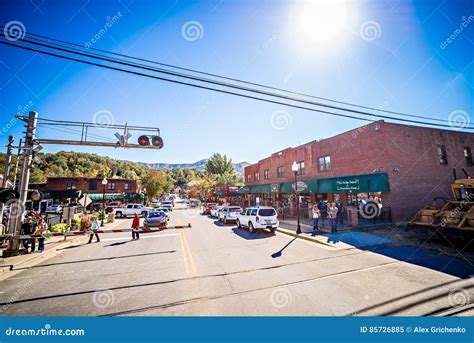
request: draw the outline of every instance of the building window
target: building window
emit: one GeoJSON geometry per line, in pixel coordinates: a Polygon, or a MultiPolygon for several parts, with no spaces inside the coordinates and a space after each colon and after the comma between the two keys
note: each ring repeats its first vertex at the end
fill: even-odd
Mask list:
{"type": "Polygon", "coordinates": [[[438,152],[439,161],[441,165],[447,165],[448,163],[446,151],[444,146],[438,146],[437,150],[438,152]]]}
{"type": "Polygon", "coordinates": [[[277,169],[277,177],[279,178],[283,178],[284,176],[284,168],[283,166],[279,166],[277,169]]]}
{"type": "Polygon", "coordinates": [[[267,180],[270,178],[270,174],[268,169],[266,170],[264,170],[264,179],[267,180]]]}
{"type": "Polygon", "coordinates": [[[116,183],[114,182],[108,182],[107,186],[108,190],[115,190],[116,188],[116,183]]]}
{"type": "Polygon", "coordinates": [[[299,161],[301,162],[297,162],[298,170],[297,174],[300,175],[304,175],[305,173],[305,166],[304,161],[299,161]]]}
{"type": "Polygon", "coordinates": [[[328,171],[331,170],[331,161],[330,156],[323,156],[318,159],[318,168],[320,172],[328,171]]]}
{"type": "Polygon", "coordinates": [[[464,147],[464,155],[466,162],[467,166],[473,166],[474,164],[473,162],[471,148],[469,147],[464,147]]]}
{"type": "Polygon", "coordinates": [[[89,185],[88,189],[91,190],[97,190],[97,182],[95,181],[91,181],[90,183],[89,181],[89,185]]]}
{"type": "Polygon", "coordinates": [[[257,171],[254,176],[255,181],[259,181],[260,177],[259,178],[259,174],[257,171]]]}
{"type": "Polygon", "coordinates": [[[251,180],[251,174],[248,174],[247,177],[247,181],[250,182],[251,180]]]}
{"type": "Polygon", "coordinates": [[[72,189],[76,189],[76,183],[73,181],[67,181],[67,183],[66,187],[68,190],[72,189]]]}
{"type": "Polygon", "coordinates": [[[127,190],[131,190],[132,186],[131,188],[131,183],[125,183],[124,185],[124,189],[127,190]]]}

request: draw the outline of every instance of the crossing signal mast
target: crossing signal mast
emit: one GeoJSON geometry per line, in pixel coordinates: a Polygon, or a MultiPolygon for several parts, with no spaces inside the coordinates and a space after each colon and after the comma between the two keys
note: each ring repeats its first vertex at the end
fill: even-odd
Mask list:
{"type": "MultiPolygon", "coordinates": [[[[11,148],[18,148],[21,152],[21,169],[18,192],[11,193],[3,189],[1,194],[3,198],[9,197],[9,198],[19,199],[14,203],[19,209],[18,214],[9,219],[8,235],[10,236],[8,249],[4,251],[4,256],[17,255],[19,250],[19,240],[17,235],[20,230],[21,225],[24,215],[25,204],[30,190],[28,189],[31,167],[35,164],[42,163],[37,154],[42,148],[40,144],[49,144],[106,147],[120,148],[159,149],[163,149],[163,140],[160,136],[160,129],[151,127],[122,125],[71,121],[52,120],[44,118],[38,118],[38,113],[31,111],[28,116],[23,116],[17,115],[16,118],[25,122],[26,129],[24,143],[17,147],[13,147],[13,137],[10,141],[8,148],[11,153],[11,148]],[[38,126],[60,131],[74,133],[80,135],[80,140],[57,139],[41,138],[36,137],[36,130],[38,126]],[[115,139],[94,133],[93,129],[108,130],[118,130],[114,134],[115,139]],[[132,137],[137,131],[140,135],[136,142],[133,142],[132,137]]],[[[0,196],[0,203],[6,202],[0,196]]],[[[7,158],[8,168],[10,163],[7,158]]]]}

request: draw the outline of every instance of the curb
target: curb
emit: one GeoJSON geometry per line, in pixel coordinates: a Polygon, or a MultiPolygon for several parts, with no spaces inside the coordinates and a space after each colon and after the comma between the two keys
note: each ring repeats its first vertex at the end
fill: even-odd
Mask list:
{"type": "Polygon", "coordinates": [[[341,250],[343,249],[339,249],[333,245],[322,242],[314,238],[308,236],[304,236],[298,235],[294,231],[287,229],[279,227],[276,230],[276,231],[293,237],[297,237],[297,238],[313,242],[313,243],[317,243],[325,246],[333,248],[335,250],[341,250]]]}
{"type": "MultiPolygon", "coordinates": [[[[68,246],[85,236],[81,236],[68,241],[67,243],[61,244],[49,250],[48,250],[41,254],[36,254],[30,258],[20,261],[14,264],[6,264],[2,269],[3,273],[0,273],[0,282],[1,282],[13,276],[18,274],[23,271],[23,269],[19,270],[15,270],[14,267],[19,267],[25,265],[34,266],[53,257],[62,253],[62,250],[58,250],[68,246]]],[[[7,260],[3,262],[9,262],[7,260]]]]}

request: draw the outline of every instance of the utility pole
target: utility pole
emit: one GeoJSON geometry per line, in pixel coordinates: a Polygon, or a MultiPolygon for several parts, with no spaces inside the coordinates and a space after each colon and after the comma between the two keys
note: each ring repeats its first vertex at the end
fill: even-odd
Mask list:
{"type": "MultiPolygon", "coordinates": [[[[6,158],[5,159],[4,173],[1,188],[6,189],[8,186],[8,181],[10,169],[12,151],[13,149],[14,136],[9,135],[9,142],[7,146],[6,158]]],[[[0,217],[2,222],[3,224],[3,221],[4,203],[0,203],[0,217]]],[[[6,228],[3,228],[1,234],[3,235],[5,232],[6,228]]]]}
{"type": "Polygon", "coordinates": [[[12,212],[13,203],[10,207],[10,215],[15,214],[10,217],[9,226],[9,234],[13,236],[9,241],[8,249],[4,252],[4,256],[10,256],[18,254],[19,248],[19,240],[16,236],[20,232],[21,226],[25,213],[24,209],[27,199],[31,164],[33,152],[34,142],[37,124],[38,113],[33,111],[32,110],[27,118],[21,119],[26,122],[26,128],[24,146],[20,148],[23,150],[22,155],[22,168],[20,177],[19,192],[19,197],[15,213],[12,212]]]}

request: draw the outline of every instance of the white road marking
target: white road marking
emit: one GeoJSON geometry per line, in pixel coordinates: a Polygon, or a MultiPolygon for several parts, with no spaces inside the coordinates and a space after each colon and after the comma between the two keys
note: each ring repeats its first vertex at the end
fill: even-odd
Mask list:
{"type": "MultiPolygon", "coordinates": [[[[141,236],[140,239],[155,238],[164,237],[175,236],[179,236],[179,234],[161,234],[163,235],[141,236]]],[[[113,238],[101,239],[101,241],[112,241],[121,240],[125,241],[130,240],[132,240],[127,238],[129,237],[116,237],[118,238],[113,238]]]]}

